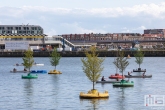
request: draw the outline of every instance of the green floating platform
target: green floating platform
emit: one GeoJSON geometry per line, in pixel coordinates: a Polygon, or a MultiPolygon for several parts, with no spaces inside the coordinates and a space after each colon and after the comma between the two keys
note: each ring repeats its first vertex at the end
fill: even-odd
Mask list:
{"type": "Polygon", "coordinates": [[[38,75],[37,74],[33,75],[35,74],[31,75],[33,74],[28,74],[27,76],[23,76],[22,74],[22,79],[34,79],[38,78],[38,75]]]}
{"type": "Polygon", "coordinates": [[[134,82],[132,81],[130,82],[125,80],[121,80],[121,82],[119,83],[113,83],[113,86],[116,87],[133,87],[134,86],[134,82]]]}

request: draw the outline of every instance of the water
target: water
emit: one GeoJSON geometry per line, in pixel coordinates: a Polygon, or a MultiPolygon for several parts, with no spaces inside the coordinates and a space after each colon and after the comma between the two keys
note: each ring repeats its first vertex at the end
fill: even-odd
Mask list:
{"type": "MultiPolygon", "coordinates": [[[[22,79],[20,75],[24,75],[27,73],[10,73],[9,71],[13,69],[14,67],[18,70],[23,70],[23,67],[19,66],[19,67],[12,66],[17,63],[22,63],[22,58],[0,58],[0,67],[1,71],[0,76],[0,110],[136,110],[165,109],[165,107],[157,107],[153,108],[144,106],[144,96],[149,94],[154,95],[165,95],[165,87],[164,89],[165,81],[165,73],[164,68],[165,58],[161,57],[145,57],[144,62],[141,66],[142,69],[147,69],[146,74],[151,74],[154,76],[151,78],[133,78],[129,80],[134,82],[134,87],[124,88],[118,87],[120,88],[115,88],[110,84],[96,84],[95,87],[99,92],[104,92],[106,89],[110,95],[109,99],[104,100],[102,99],[79,99],[79,92],[87,92],[92,88],[92,84],[85,75],[82,70],[82,65],[81,58],[75,58],[71,57],[69,58],[61,58],[60,63],[57,67],[57,70],[59,70],[63,73],[61,75],[39,74],[37,79],[22,79]]],[[[115,73],[116,70],[113,64],[114,58],[110,57],[106,57],[104,63],[104,69],[102,73],[107,79],[110,75],[115,73]]],[[[55,68],[50,65],[49,58],[34,58],[35,62],[40,63],[44,63],[44,66],[33,66],[32,69],[45,69],[48,71],[55,68]]],[[[138,68],[138,66],[135,62],[135,58],[130,58],[132,59],[128,59],[129,63],[130,63],[124,73],[127,74],[128,72],[138,68]]],[[[135,74],[140,74],[138,73],[132,73],[135,74]]]]}

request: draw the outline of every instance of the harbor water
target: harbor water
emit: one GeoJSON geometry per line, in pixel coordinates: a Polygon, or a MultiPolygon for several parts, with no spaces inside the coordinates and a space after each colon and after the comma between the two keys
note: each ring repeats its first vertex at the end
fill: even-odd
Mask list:
{"type": "MultiPolygon", "coordinates": [[[[95,88],[100,92],[108,91],[110,95],[108,99],[80,99],[79,96],[80,92],[87,92],[92,89],[92,83],[86,76],[83,72],[82,67],[81,57],[62,57],[58,66],[57,65],[57,70],[59,70],[63,73],[58,75],[48,74],[38,74],[38,79],[22,79],[21,76],[28,73],[11,73],[9,72],[15,68],[18,70],[24,70],[23,66],[13,66],[17,63],[21,64],[23,60],[21,57],[17,58],[8,57],[0,57],[0,92],[0,110],[145,110],[160,109],[164,110],[165,106],[145,106],[146,103],[145,95],[165,95],[165,59],[164,57],[145,57],[143,62],[140,67],[147,70],[146,75],[152,74],[152,78],[130,78],[129,80],[134,82],[134,87],[115,87],[110,83],[103,84],[99,83],[95,83],[95,88]]],[[[116,72],[116,69],[113,63],[115,57],[106,57],[103,63],[104,69],[101,76],[105,76],[106,80],[110,80],[108,77],[116,72]]],[[[30,70],[39,70],[43,69],[49,71],[55,69],[50,63],[50,59],[47,57],[34,57],[34,61],[37,63],[43,63],[45,66],[33,66],[30,70]]],[[[138,64],[136,64],[134,56],[133,58],[128,59],[129,65],[123,73],[126,74],[138,68],[138,64]]],[[[134,72],[133,71],[132,75],[142,75],[142,73],[134,72]]]]}

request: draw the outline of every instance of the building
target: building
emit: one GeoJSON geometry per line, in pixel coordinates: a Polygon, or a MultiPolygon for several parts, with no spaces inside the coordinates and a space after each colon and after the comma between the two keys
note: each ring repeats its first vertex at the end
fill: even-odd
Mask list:
{"type": "Polygon", "coordinates": [[[5,42],[8,41],[29,41],[29,45],[43,45],[45,36],[47,36],[44,33],[44,31],[42,27],[38,25],[0,25],[0,49],[4,49],[5,47],[5,42]]]}
{"type": "Polygon", "coordinates": [[[144,29],[144,34],[160,34],[164,37],[162,38],[165,38],[165,29],[146,29],[145,31],[144,29]]]}

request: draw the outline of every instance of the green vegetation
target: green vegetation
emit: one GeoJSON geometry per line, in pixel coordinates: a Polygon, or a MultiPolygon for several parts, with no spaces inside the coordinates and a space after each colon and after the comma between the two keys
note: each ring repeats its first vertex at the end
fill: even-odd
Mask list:
{"type": "Polygon", "coordinates": [[[55,66],[55,71],[56,69],[56,67],[59,63],[59,61],[61,57],[59,53],[58,53],[56,48],[54,48],[52,53],[50,54],[51,58],[50,57],[50,62],[52,66],[55,66]]]}
{"type": "Polygon", "coordinates": [[[136,59],[135,62],[139,65],[139,69],[140,69],[140,65],[143,63],[144,53],[140,50],[138,50],[134,55],[136,59]]]}
{"type": "Polygon", "coordinates": [[[33,65],[34,61],[33,56],[33,51],[30,50],[32,49],[27,49],[29,50],[25,51],[24,55],[25,53],[25,57],[21,58],[23,59],[23,63],[22,63],[24,67],[29,69],[30,72],[30,69],[33,65]]]}
{"type": "Polygon", "coordinates": [[[90,47],[89,51],[87,51],[85,52],[86,58],[82,58],[81,60],[83,64],[83,71],[89,79],[89,80],[93,82],[93,91],[94,89],[94,82],[96,82],[99,78],[101,75],[101,73],[103,69],[102,64],[104,60],[104,58],[98,58],[98,54],[96,54],[96,49],[93,45],[92,47],[90,47]]]}
{"type": "Polygon", "coordinates": [[[122,76],[123,76],[123,72],[129,64],[130,63],[126,60],[128,59],[124,57],[125,55],[124,56],[124,51],[118,51],[118,55],[115,61],[113,62],[116,66],[117,68],[118,66],[119,71],[122,72],[122,76]]]}

